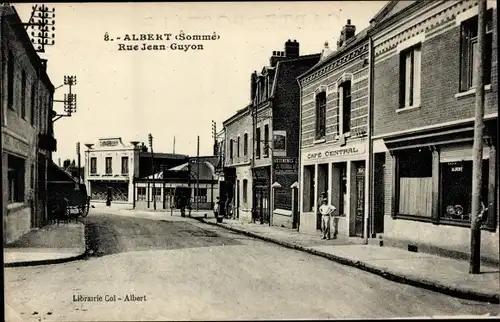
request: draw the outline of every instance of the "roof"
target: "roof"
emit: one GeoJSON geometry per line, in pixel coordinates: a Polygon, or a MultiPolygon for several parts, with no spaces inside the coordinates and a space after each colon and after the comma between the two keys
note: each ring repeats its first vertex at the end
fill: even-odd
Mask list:
{"type": "Polygon", "coordinates": [[[373,24],[378,24],[389,19],[397,14],[409,6],[422,0],[406,0],[404,1],[396,0],[394,1],[387,1],[387,4],[383,6],[379,12],[369,21],[373,24]]]}
{"type": "MultiPolygon", "coordinates": [[[[154,158],[176,159],[184,159],[188,158],[188,155],[178,154],[168,153],[154,152],[154,158]]],[[[139,156],[142,157],[151,157],[151,152],[140,152],[139,156]]]]}
{"type": "Polygon", "coordinates": [[[253,104],[248,104],[247,106],[243,108],[236,111],[236,113],[231,116],[224,121],[223,120],[223,125],[225,125],[236,120],[237,118],[246,114],[247,113],[249,113],[250,109],[249,109],[252,105],[253,104]]]}
{"type": "MultiPolygon", "coordinates": [[[[199,172],[198,169],[198,163],[191,163],[191,174],[192,172],[191,178],[202,180],[213,180],[213,176],[215,172],[215,168],[211,163],[207,161],[199,162],[199,172]]],[[[176,166],[167,170],[167,172],[187,172],[189,163],[187,161],[186,163],[176,166]]],[[[163,179],[163,171],[159,172],[154,174],[154,180],[155,179],[163,179]]],[[[153,179],[153,174],[144,178],[147,179],[153,179]]]]}
{"type": "Polygon", "coordinates": [[[50,182],[72,182],[76,183],[77,181],[71,174],[60,167],[51,160],[49,161],[48,170],[48,175],[47,181],[50,182]]]}
{"type": "Polygon", "coordinates": [[[347,41],[345,45],[340,48],[339,50],[333,51],[325,58],[317,63],[304,73],[298,76],[297,78],[300,79],[318,69],[318,68],[327,64],[336,58],[340,57],[343,54],[350,50],[354,47],[358,45],[362,42],[367,39],[370,27],[367,27],[355,35],[347,41]]]}
{"type": "Polygon", "coordinates": [[[280,70],[280,66],[283,66],[284,64],[295,63],[298,61],[305,61],[315,59],[319,60],[321,56],[321,53],[315,53],[317,54],[312,54],[308,55],[300,56],[297,58],[280,61],[277,63],[276,72],[274,77],[272,89],[271,93],[271,97],[275,97],[274,96],[276,92],[277,81],[280,70]]]}

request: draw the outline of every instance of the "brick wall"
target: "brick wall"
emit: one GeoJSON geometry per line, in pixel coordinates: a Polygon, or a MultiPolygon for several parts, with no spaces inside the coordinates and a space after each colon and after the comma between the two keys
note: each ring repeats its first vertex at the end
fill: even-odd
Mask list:
{"type": "MultiPolygon", "coordinates": [[[[302,123],[301,148],[307,147],[312,145],[316,135],[315,130],[316,114],[315,91],[319,89],[325,88],[327,92],[326,113],[326,143],[335,142],[339,129],[339,102],[337,88],[337,83],[342,76],[351,74],[353,78],[351,90],[352,94],[351,115],[351,137],[361,137],[366,135],[367,129],[368,95],[368,68],[364,66],[364,58],[368,58],[368,52],[366,51],[359,56],[354,57],[349,63],[336,69],[330,71],[316,79],[303,85],[302,92],[302,108],[301,113],[302,123]]],[[[344,56],[340,55],[336,60],[340,60],[344,56]]],[[[328,64],[333,64],[335,60],[330,63],[328,64]]],[[[363,46],[362,44],[356,47],[363,46]]]]}
{"type": "MultiPolygon", "coordinates": [[[[228,166],[235,164],[246,162],[250,162],[252,158],[252,117],[250,113],[246,111],[243,115],[237,117],[235,120],[225,124],[225,165],[228,166]],[[248,132],[248,152],[246,156],[244,154],[244,134],[248,132]],[[230,142],[231,138],[233,141],[233,159],[230,158],[230,142]],[[237,145],[238,135],[240,138],[240,157],[238,157],[238,150],[237,145]]],[[[262,127],[261,131],[262,139],[264,131],[262,127]]]]}
{"type": "MultiPolygon", "coordinates": [[[[429,36],[422,44],[421,69],[421,104],[420,108],[400,113],[395,113],[399,106],[399,55],[395,50],[393,55],[379,62],[375,58],[374,75],[374,135],[379,135],[447,122],[470,118],[474,117],[474,106],[475,98],[474,94],[460,97],[454,97],[459,92],[460,70],[460,26],[455,26],[445,32],[433,37],[429,36]]],[[[497,72],[497,62],[498,58],[497,47],[496,11],[495,9],[493,26],[492,77],[491,91],[486,92],[485,105],[485,115],[498,111],[497,98],[498,83],[497,72]]]]}

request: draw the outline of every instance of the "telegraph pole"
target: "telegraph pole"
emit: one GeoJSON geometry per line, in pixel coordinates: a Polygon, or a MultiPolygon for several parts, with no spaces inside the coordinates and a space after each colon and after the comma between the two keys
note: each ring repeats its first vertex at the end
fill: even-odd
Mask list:
{"type": "Polygon", "coordinates": [[[78,170],[78,187],[80,186],[81,182],[81,159],[80,146],[80,142],[77,142],[77,152],[78,170]]]}
{"type": "Polygon", "coordinates": [[[196,186],[196,208],[197,212],[199,209],[199,177],[200,173],[199,154],[200,142],[200,138],[201,137],[197,136],[197,167],[196,186]]]}
{"type": "Polygon", "coordinates": [[[155,211],[156,209],[156,200],[155,181],[155,170],[154,159],[153,142],[153,138],[151,134],[151,132],[148,136],[150,149],[151,149],[151,155],[152,173],[152,185],[153,207],[155,211]]]}
{"type": "Polygon", "coordinates": [[[478,42],[477,69],[475,111],[474,132],[473,153],[473,164],[471,221],[471,237],[470,241],[471,250],[469,274],[480,274],[480,260],[481,226],[483,212],[481,208],[482,167],[483,146],[484,110],[485,95],[484,88],[485,72],[484,68],[485,52],[486,22],[486,0],[478,0],[478,42]]]}

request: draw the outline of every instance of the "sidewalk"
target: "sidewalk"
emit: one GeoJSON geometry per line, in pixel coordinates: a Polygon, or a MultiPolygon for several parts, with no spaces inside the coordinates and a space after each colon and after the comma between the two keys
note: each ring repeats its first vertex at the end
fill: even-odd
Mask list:
{"type": "Polygon", "coordinates": [[[215,219],[211,213],[207,219],[200,216],[193,216],[198,220],[209,224],[216,225],[253,237],[278,244],[290,248],[310,253],[347,265],[356,267],[394,281],[423,288],[461,298],[492,303],[500,303],[499,299],[500,285],[499,279],[500,275],[499,267],[481,266],[481,274],[473,275],[468,273],[469,263],[465,261],[428,254],[411,252],[399,248],[365,245],[360,238],[342,238],[334,240],[322,240],[317,236],[302,234],[294,230],[257,224],[245,224],[238,221],[225,219],[222,223],[216,223],[215,219]]]}
{"type": "Polygon", "coordinates": [[[84,224],[80,222],[76,223],[67,223],[51,224],[39,229],[31,231],[16,241],[4,246],[4,267],[29,266],[61,263],[79,259],[85,255],[86,249],[84,224]]]}

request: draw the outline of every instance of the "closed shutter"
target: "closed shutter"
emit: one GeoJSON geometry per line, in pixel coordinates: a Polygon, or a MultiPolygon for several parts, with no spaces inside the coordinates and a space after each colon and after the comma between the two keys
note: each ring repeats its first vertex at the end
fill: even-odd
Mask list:
{"type": "MultiPolygon", "coordinates": [[[[440,162],[444,163],[445,162],[468,161],[472,161],[472,156],[473,152],[472,148],[472,144],[461,144],[459,145],[450,145],[444,146],[440,148],[440,162]]],[[[483,159],[489,159],[489,146],[483,146],[483,159]]]]}

